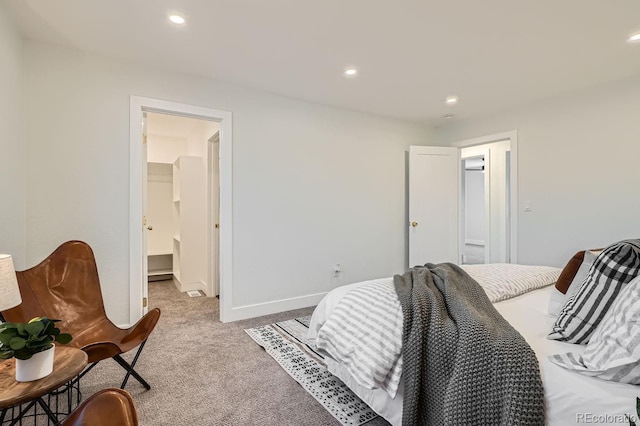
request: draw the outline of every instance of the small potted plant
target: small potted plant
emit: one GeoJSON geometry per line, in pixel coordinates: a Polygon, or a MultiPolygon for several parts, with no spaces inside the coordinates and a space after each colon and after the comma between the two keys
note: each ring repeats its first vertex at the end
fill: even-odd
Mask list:
{"type": "Polygon", "coordinates": [[[71,334],[63,333],[54,324],[60,320],[54,320],[44,317],[37,317],[32,319],[27,323],[14,323],[10,322],[0,323],[0,359],[16,358],[16,380],[20,382],[32,381],[45,377],[53,371],[54,348],[54,341],[64,344],[69,343],[72,339],[71,334]]]}

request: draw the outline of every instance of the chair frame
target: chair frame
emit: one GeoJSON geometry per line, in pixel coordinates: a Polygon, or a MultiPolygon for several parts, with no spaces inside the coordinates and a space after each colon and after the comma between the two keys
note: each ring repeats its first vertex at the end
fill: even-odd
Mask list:
{"type": "Polygon", "coordinates": [[[156,308],[150,310],[134,325],[127,329],[121,329],[111,322],[106,315],[94,253],[87,243],[80,241],[67,241],[61,245],[38,265],[23,271],[15,271],[18,281],[23,302],[20,306],[1,312],[7,320],[13,322],[26,322],[39,315],[62,320],[58,325],[63,331],[72,333],[73,339],[69,345],[80,348],[87,353],[89,364],[79,376],[81,378],[94,368],[97,363],[111,357],[127,372],[119,388],[124,389],[132,375],[148,391],[152,386],[134,369],[150,334],[155,327],[160,316],[160,310],[156,308]],[[138,348],[131,363],[127,362],[121,355],[134,349],[137,345],[138,348]],[[76,319],[84,316],[86,319],[84,323],[76,319]],[[68,315],[69,311],[77,315],[68,315]]]}
{"type": "MultiPolygon", "coordinates": [[[[125,377],[120,386],[120,389],[124,389],[131,375],[132,376],[149,391],[151,387],[146,380],[137,373],[134,368],[145,344],[147,340],[145,339],[139,346],[137,351],[131,363],[129,363],[119,354],[112,356],[115,361],[127,371],[125,377]]],[[[95,361],[86,367],[77,378],[80,379],[97,365],[101,361],[95,361]]]]}

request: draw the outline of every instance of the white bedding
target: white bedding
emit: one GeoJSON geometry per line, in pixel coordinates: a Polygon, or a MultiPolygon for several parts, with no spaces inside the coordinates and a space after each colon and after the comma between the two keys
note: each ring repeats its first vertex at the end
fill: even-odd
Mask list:
{"type": "MultiPolygon", "coordinates": [[[[356,286],[348,286],[337,292],[340,296],[326,316],[316,316],[310,327],[310,338],[314,339],[317,348],[321,353],[334,359],[355,379],[357,383],[368,389],[383,389],[391,398],[395,397],[401,378],[403,363],[401,354],[403,319],[402,309],[396,295],[392,277],[363,282],[356,286]]],[[[461,267],[483,287],[491,302],[507,299],[518,295],[556,282],[561,270],[553,267],[506,264],[488,264],[486,265],[466,265],[461,267]]]]}
{"type": "MultiPolygon", "coordinates": [[[[546,359],[548,355],[573,351],[581,353],[585,348],[582,346],[546,339],[554,320],[547,313],[548,300],[554,286],[549,286],[510,299],[495,303],[497,310],[523,335],[538,357],[545,391],[548,425],[559,426],[590,423],[609,425],[624,424],[620,416],[627,414],[635,414],[635,398],[640,395],[640,388],[636,386],[604,381],[599,379],[587,377],[565,370],[546,359]]],[[[327,356],[326,360],[329,371],[338,377],[372,408],[393,425],[400,425],[402,416],[402,385],[398,389],[395,398],[391,398],[383,388],[368,389],[358,383],[343,365],[327,356]]],[[[309,337],[314,340],[320,327],[338,304],[339,300],[351,290],[366,283],[362,282],[341,287],[331,292],[323,299],[314,312],[310,325],[309,337]]]]}

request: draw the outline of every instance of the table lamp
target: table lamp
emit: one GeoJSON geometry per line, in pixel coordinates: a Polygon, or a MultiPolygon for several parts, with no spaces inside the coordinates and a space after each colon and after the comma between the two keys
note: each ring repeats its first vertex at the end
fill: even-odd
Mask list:
{"type": "Polygon", "coordinates": [[[22,301],[16,275],[11,255],[4,254],[0,254],[0,321],[5,321],[1,313],[1,312],[19,305],[22,301]]]}

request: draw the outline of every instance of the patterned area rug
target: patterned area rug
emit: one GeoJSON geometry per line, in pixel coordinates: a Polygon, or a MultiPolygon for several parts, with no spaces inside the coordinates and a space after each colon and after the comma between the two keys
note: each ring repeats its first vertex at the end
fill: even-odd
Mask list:
{"type": "Polygon", "coordinates": [[[340,380],[328,372],[322,356],[315,349],[314,345],[306,338],[309,326],[310,316],[295,319],[245,330],[248,334],[274,358],[283,368],[291,376],[343,425],[363,425],[379,416],[372,410],[340,380]]]}

